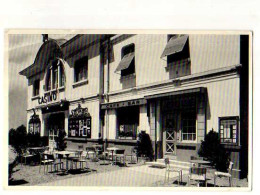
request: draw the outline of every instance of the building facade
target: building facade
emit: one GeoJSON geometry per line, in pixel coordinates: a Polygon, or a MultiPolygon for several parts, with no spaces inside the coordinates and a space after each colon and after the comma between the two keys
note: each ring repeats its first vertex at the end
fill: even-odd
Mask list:
{"type": "Polygon", "coordinates": [[[196,156],[201,143],[210,129],[219,132],[221,142],[231,154],[231,158],[235,163],[235,174],[240,175],[241,171],[247,169],[247,164],[241,158],[247,158],[247,143],[248,126],[247,111],[248,107],[247,100],[248,96],[241,96],[241,90],[248,90],[248,57],[248,36],[234,35],[194,34],[188,35],[146,34],[130,35],[123,34],[119,35],[78,35],[65,43],[55,40],[45,39],[36,57],[34,64],[19,73],[28,78],[28,131],[39,131],[41,135],[49,136],[49,145],[55,147],[55,138],[60,130],[66,130],[68,147],[76,149],[78,144],[90,145],[95,142],[104,143],[105,147],[112,145],[123,147],[128,151],[136,145],[138,133],[144,131],[149,134],[152,141],[155,157],[176,156],[178,160],[188,161],[191,155],[196,156]]]}

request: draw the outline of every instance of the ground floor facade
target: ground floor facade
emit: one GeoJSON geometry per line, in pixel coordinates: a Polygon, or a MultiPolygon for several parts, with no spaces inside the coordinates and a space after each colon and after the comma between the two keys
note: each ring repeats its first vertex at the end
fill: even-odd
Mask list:
{"type": "Polygon", "coordinates": [[[162,158],[168,156],[184,161],[189,161],[190,156],[197,156],[201,143],[204,139],[206,134],[211,130],[215,131],[219,133],[221,142],[224,146],[231,154],[230,158],[234,163],[234,173],[235,177],[239,177],[241,170],[241,149],[244,143],[241,143],[240,137],[242,129],[240,129],[240,81],[238,73],[232,69],[228,71],[224,71],[221,76],[215,75],[210,77],[206,76],[200,76],[196,78],[189,77],[181,81],[175,80],[150,86],[143,86],[128,90],[118,92],[108,93],[105,99],[101,97],[83,98],[73,101],[62,101],[28,110],[28,132],[39,132],[41,136],[48,136],[49,140],[49,146],[55,148],[55,137],[59,136],[59,130],[66,130],[67,149],[77,149],[79,144],[86,147],[96,143],[103,144],[104,147],[115,146],[126,149],[126,153],[130,153],[132,148],[136,146],[139,133],[143,131],[149,134],[153,147],[155,159],[162,158]]]}

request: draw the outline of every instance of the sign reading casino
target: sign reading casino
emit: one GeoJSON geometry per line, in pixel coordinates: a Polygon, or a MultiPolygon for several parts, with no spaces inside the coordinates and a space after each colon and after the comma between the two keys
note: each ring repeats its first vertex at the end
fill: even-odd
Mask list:
{"type": "Polygon", "coordinates": [[[46,103],[54,101],[58,100],[57,99],[57,92],[56,91],[52,91],[52,92],[44,94],[44,96],[39,97],[38,102],[40,104],[46,103]]]}

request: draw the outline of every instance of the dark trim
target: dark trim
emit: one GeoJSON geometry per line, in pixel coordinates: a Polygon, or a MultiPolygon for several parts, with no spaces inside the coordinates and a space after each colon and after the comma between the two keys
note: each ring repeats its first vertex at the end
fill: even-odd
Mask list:
{"type": "Polygon", "coordinates": [[[157,94],[153,95],[146,96],[143,98],[147,99],[151,99],[160,98],[168,96],[180,95],[190,93],[203,93],[205,90],[205,88],[201,87],[197,88],[195,88],[183,90],[174,91],[170,92],[157,94]]]}
{"type": "Polygon", "coordinates": [[[94,139],[82,137],[69,137],[65,139],[68,141],[82,141],[93,142],[97,142],[101,141],[98,139],[94,139]]]}
{"type": "Polygon", "coordinates": [[[110,143],[114,143],[129,144],[136,144],[137,142],[137,140],[129,140],[115,139],[108,139],[107,142],[110,143]]]}

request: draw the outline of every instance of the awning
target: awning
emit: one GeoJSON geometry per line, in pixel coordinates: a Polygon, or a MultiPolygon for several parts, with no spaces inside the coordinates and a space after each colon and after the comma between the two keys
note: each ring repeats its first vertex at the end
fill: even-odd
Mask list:
{"type": "Polygon", "coordinates": [[[119,72],[119,71],[127,69],[130,65],[135,56],[134,53],[130,53],[126,55],[125,55],[121,61],[120,62],[118,66],[115,71],[115,72],[119,72]]]}
{"type": "Polygon", "coordinates": [[[183,90],[173,91],[171,92],[156,94],[143,97],[148,100],[148,99],[152,99],[165,97],[170,96],[179,95],[193,93],[204,93],[206,89],[207,88],[200,87],[199,88],[195,88],[183,90]]]}
{"type": "Polygon", "coordinates": [[[161,58],[177,53],[181,52],[183,49],[188,39],[188,35],[179,35],[181,36],[173,37],[168,41],[168,42],[161,56],[161,58]]]}

